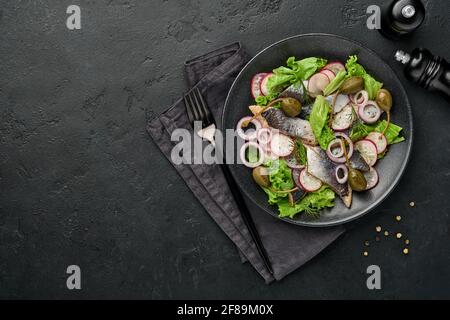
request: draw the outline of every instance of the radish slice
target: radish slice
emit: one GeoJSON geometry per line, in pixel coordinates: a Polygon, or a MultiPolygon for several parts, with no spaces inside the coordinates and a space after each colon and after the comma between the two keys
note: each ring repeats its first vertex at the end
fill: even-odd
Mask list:
{"type": "Polygon", "coordinates": [[[366,178],[367,184],[366,189],[364,190],[368,190],[376,186],[379,180],[379,176],[375,168],[371,167],[369,171],[363,173],[365,178],[366,178]]]}
{"type": "Polygon", "coordinates": [[[358,112],[359,117],[365,122],[370,124],[374,123],[380,118],[381,114],[381,110],[375,101],[373,101],[369,100],[366,104],[363,105],[359,105],[358,112]]]}
{"type": "Polygon", "coordinates": [[[259,143],[266,146],[269,145],[270,142],[272,137],[272,130],[271,130],[268,128],[262,128],[257,131],[257,139],[259,143]]]}
{"type": "Polygon", "coordinates": [[[378,156],[377,148],[374,142],[370,141],[372,140],[363,139],[355,143],[355,149],[358,150],[363,158],[369,166],[374,166],[377,160],[377,154],[378,156]]]}
{"type": "Polygon", "coordinates": [[[292,169],[303,169],[305,166],[299,163],[294,155],[291,153],[290,155],[284,158],[287,164],[287,166],[291,168],[292,169]]]}
{"type": "Polygon", "coordinates": [[[333,118],[332,124],[331,125],[332,129],[338,131],[342,131],[348,129],[351,125],[355,119],[354,118],[353,107],[349,105],[348,105],[343,108],[341,112],[337,113],[333,118]]]}
{"type": "Polygon", "coordinates": [[[332,71],[327,69],[324,69],[319,72],[324,74],[329,78],[330,82],[337,76],[332,71]]]}
{"type": "Polygon", "coordinates": [[[345,66],[340,62],[339,61],[335,61],[327,64],[323,69],[326,69],[332,71],[335,75],[340,71],[345,70],[345,66]]]}
{"type": "Polygon", "coordinates": [[[254,75],[251,81],[251,92],[252,96],[255,100],[255,98],[262,95],[260,87],[262,81],[265,76],[267,76],[267,73],[257,73],[259,74],[254,75]]]}
{"type": "Polygon", "coordinates": [[[328,146],[326,152],[329,158],[333,160],[334,159],[340,158],[344,156],[344,149],[345,147],[341,139],[335,139],[331,141],[328,146]]]}
{"type": "Polygon", "coordinates": [[[299,182],[301,186],[305,191],[312,192],[318,190],[322,186],[322,182],[307,172],[307,169],[303,169],[300,174],[299,178],[299,182]]]}
{"type": "Polygon", "coordinates": [[[267,84],[267,83],[271,76],[273,76],[273,73],[267,73],[261,81],[260,86],[260,91],[262,95],[267,96],[269,94],[269,90],[267,84]]]}
{"type": "Polygon", "coordinates": [[[342,184],[347,182],[348,178],[348,168],[343,164],[339,165],[338,165],[335,170],[335,176],[338,183],[342,184]]]}
{"type": "Polygon", "coordinates": [[[272,135],[272,138],[270,144],[271,152],[281,157],[285,157],[292,153],[294,149],[294,143],[292,139],[287,136],[282,134],[277,133],[272,135]]]}
{"type": "Polygon", "coordinates": [[[244,165],[250,168],[254,168],[259,166],[263,163],[265,159],[264,154],[265,154],[262,148],[255,142],[247,142],[242,145],[242,146],[240,150],[240,159],[244,165]],[[246,150],[249,148],[256,148],[258,152],[259,157],[258,161],[254,163],[250,162],[246,159],[246,150]]]}
{"type": "Polygon", "coordinates": [[[300,183],[300,175],[301,171],[303,171],[304,170],[299,170],[293,169],[292,172],[292,177],[294,182],[296,186],[302,189],[303,189],[303,187],[300,183]]]}
{"type": "Polygon", "coordinates": [[[314,97],[318,95],[323,93],[323,91],[330,81],[328,77],[325,74],[321,73],[316,73],[309,79],[308,86],[308,91],[310,95],[314,97]]]}
{"type": "Polygon", "coordinates": [[[381,133],[377,132],[370,132],[365,139],[367,139],[371,141],[376,145],[378,154],[382,153],[386,150],[387,146],[387,140],[385,136],[381,133]]]}
{"type": "Polygon", "coordinates": [[[245,140],[252,140],[256,139],[257,135],[257,131],[262,128],[262,125],[260,121],[249,116],[242,118],[238,123],[236,127],[236,131],[241,138],[245,140]],[[242,125],[243,127],[244,122],[246,122],[249,121],[254,124],[255,128],[255,130],[250,128],[245,133],[244,131],[242,125]]]}

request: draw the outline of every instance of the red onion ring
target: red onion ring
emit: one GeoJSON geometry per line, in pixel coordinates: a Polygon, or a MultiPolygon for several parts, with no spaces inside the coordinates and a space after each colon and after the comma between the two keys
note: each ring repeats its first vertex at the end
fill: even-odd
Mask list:
{"type": "Polygon", "coordinates": [[[265,154],[265,153],[261,146],[259,145],[255,142],[247,142],[242,145],[242,146],[240,150],[240,159],[244,165],[250,168],[254,168],[259,166],[264,162],[265,154]],[[253,163],[249,162],[246,158],[246,149],[250,147],[254,147],[258,149],[259,156],[259,160],[257,162],[253,163]]]}
{"type": "Polygon", "coordinates": [[[358,113],[359,117],[366,123],[370,124],[374,123],[380,118],[381,114],[381,110],[375,101],[369,100],[366,104],[359,106],[358,113]]]}
{"type": "Polygon", "coordinates": [[[259,143],[266,146],[269,145],[270,142],[272,138],[272,130],[271,130],[268,128],[262,128],[258,130],[257,131],[257,139],[259,143]]]}
{"type": "Polygon", "coordinates": [[[333,159],[337,159],[343,157],[344,155],[344,146],[341,139],[335,139],[331,141],[328,146],[326,152],[329,158],[333,160],[333,159]],[[340,149],[338,154],[333,153],[333,147],[337,144],[339,144],[339,147],[340,149]]]}
{"type": "Polygon", "coordinates": [[[265,149],[264,158],[264,159],[275,160],[279,159],[279,156],[272,152],[271,151],[269,147],[266,151],[265,149]]]}
{"type": "Polygon", "coordinates": [[[349,98],[351,102],[355,104],[356,103],[354,98],[355,96],[355,94],[349,94],[349,98]]]}
{"type": "Polygon", "coordinates": [[[338,183],[342,184],[346,182],[347,182],[348,178],[348,168],[343,164],[336,166],[335,173],[336,179],[338,183]],[[343,177],[340,177],[339,175],[339,171],[342,170],[343,172],[343,177]]]}
{"type": "Polygon", "coordinates": [[[262,128],[262,126],[261,122],[256,119],[249,116],[242,118],[238,123],[236,127],[236,131],[241,138],[245,140],[252,140],[256,139],[257,135],[257,131],[262,128]],[[245,133],[242,127],[243,123],[247,121],[249,121],[255,125],[256,130],[255,130],[250,133],[245,133]]]}
{"type": "MultiPolygon", "coordinates": [[[[345,139],[347,141],[348,145],[347,158],[350,159],[353,154],[354,148],[353,143],[349,137],[345,133],[341,132],[336,132],[335,135],[337,137],[341,137],[345,139]]],[[[346,158],[347,157],[343,156],[339,158],[333,157],[332,159],[330,156],[330,158],[333,162],[340,163],[344,163],[346,162],[346,158]]],[[[327,154],[329,157],[328,153],[327,151],[327,154]]]]}
{"type": "Polygon", "coordinates": [[[353,102],[359,106],[366,104],[369,100],[369,96],[367,91],[366,90],[362,90],[358,92],[353,96],[354,101],[353,102]]]}

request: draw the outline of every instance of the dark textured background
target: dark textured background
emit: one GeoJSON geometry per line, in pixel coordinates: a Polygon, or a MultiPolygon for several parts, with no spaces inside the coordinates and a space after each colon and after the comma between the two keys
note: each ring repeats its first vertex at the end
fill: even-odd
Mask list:
{"type": "Polygon", "coordinates": [[[446,0],[426,0],[427,14],[425,23],[412,39],[394,43],[365,28],[365,8],[380,1],[253,0],[243,1],[171,1],[55,1],[1,1],[0,14],[0,298],[416,298],[450,298],[450,221],[449,106],[442,98],[427,93],[406,82],[392,56],[397,48],[410,49],[422,45],[449,59],[450,6],[446,0]],[[374,212],[351,224],[347,233],[308,264],[280,282],[267,286],[249,265],[241,265],[235,248],[209,217],[145,133],[146,119],[160,113],[185,90],[182,61],[238,39],[252,55],[271,43],[288,36],[308,32],[327,32],[347,36],[372,48],[398,72],[411,99],[415,116],[415,138],[412,158],[404,178],[391,196],[374,212]],[[362,256],[364,239],[373,239],[376,224],[403,233],[411,240],[410,256],[403,256],[401,242],[390,237],[370,247],[368,259],[362,256]],[[82,11],[82,30],[70,31],[65,27],[66,9],[69,4],[79,4],[82,11]],[[82,268],[82,291],[66,290],[66,266],[77,263],[82,268]],[[382,291],[367,291],[365,268],[372,263],[382,268],[382,291]],[[403,216],[401,223],[395,223],[393,215],[403,216]],[[416,201],[416,208],[409,208],[409,201],[416,201]]]}

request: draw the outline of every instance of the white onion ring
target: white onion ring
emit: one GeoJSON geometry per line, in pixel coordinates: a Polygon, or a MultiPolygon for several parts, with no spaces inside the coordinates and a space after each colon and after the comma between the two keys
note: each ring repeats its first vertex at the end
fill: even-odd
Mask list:
{"type": "Polygon", "coordinates": [[[250,168],[254,168],[259,166],[264,162],[265,154],[265,153],[261,146],[259,145],[255,142],[247,142],[242,145],[242,146],[240,150],[240,159],[244,165],[250,168]],[[249,162],[246,158],[246,149],[250,147],[254,147],[258,149],[259,156],[259,160],[257,162],[253,163],[249,162]]]}
{"type": "Polygon", "coordinates": [[[380,117],[381,115],[381,110],[378,105],[375,101],[370,100],[366,102],[366,104],[359,106],[358,113],[359,117],[365,122],[369,124],[375,123],[380,117]],[[371,107],[372,107],[373,113],[369,110],[367,109],[371,107]]]}
{"type": "Polygon", "coordinates": [[[333,159],[337,159],[343,157],[344,155],[344,146],[341,139],[335,139],[331,141],[328,146],[326,152],[329,158],[333,160],[333,159]],[[338,154],[334,154],[332,150],[332,148],[337,144],[339,144],[340,150],[338,154]]]}
{"type": "MultiPolygon", "coordinates": [[[[335,135],[337,137],[341,137],[345,139],[347,141],[349,149],[347,152],[347,158],[350,159],[353,154],[354,148],[353,143],[349,137],[345,133],[341,132],[336,132],[335,135]]],[[[346,158],[345,156],[341,156],[343,157],[332,159],[334,158],[330,158],[333,162],[340,163],[345,163],[347,159],[346,158]]]]}
{"type": "Polygon", "coordinates": [[[343,164],[339,165],[338,165],[335,170],[335,176],[338,183],[342,184],[346,182],[347,182],[348,178],[348,168],[343,164]],[[342,170],[344,175],[341,179],[341,177],[339,177],[339,170],[342,170]]]}
{"type": "Polygon", "coordinates": [[[262,126],[261,122],[256,119],[249,116],[242,118],[238,123],[236,127],[236,131],[241,138],[245,140],[252,140],[256,139],[257,135],[257,131],[262,128],[262,126]],[[256,129],[250,133],[245,133],[242,127],[243,123],[250,120],[250,122],[254,124],[256,129]]]}
{"type": "Polygon", "coordinates": [[[369,100],[369,96],[367,91],[366,90],[362,90],[358,92],[353,96],[353,102],[358,106],[365,105],[369,100]]]}
{"type": "Polygon", "coordinates": [[[263,145],[268,146],[272,138],[272,130],[271,130],[268,128],[262,128],[258,130],[257,129],[257,134],[256,134],[258,142],[263,145]]]}

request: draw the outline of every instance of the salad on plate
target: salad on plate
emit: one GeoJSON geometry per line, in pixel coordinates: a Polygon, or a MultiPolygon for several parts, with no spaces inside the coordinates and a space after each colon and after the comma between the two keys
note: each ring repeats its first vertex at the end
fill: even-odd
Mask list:
{"type": "Polygon", "coordinates": [[[250,86],[251,95],[256,102],[248,107],[252,115],[244,117],[238,122],[236,130],[238,134],[245,142],[240,150],[240,160],[252,170],[252,178],[267,194],[269,204],[278,206],[279,216],[293,218],[298,214],[306,214],[312,217],[318,217],[323,209],[334,207],[336,194],[347,207],[351,207],[353,192],[365,192],[375,187],[382,175],[376,168],[376,163],[385,157],[390,146],[405,140],[401,134],[402,128],[391,122],[392,96],[388,89],[384,88],[382,83],[369,74],[359,62],[357,56],[349,56],[346,62],[334,61],[330,62],[320,57],[309,57],[299,60],[294,57],[288,57],[285,66],[281,66],[270,72],[262,72],[253,76],[250,86]]]}

